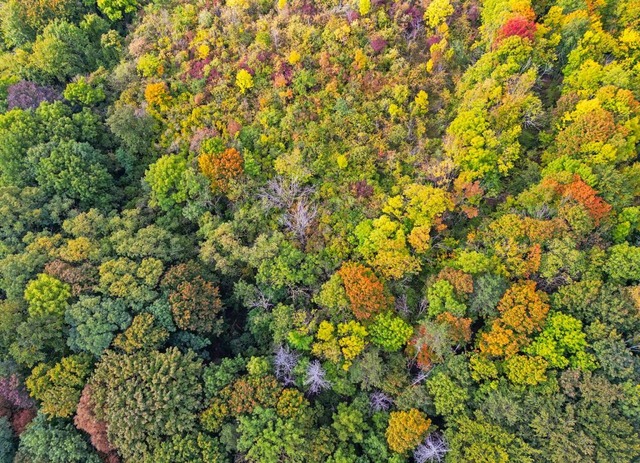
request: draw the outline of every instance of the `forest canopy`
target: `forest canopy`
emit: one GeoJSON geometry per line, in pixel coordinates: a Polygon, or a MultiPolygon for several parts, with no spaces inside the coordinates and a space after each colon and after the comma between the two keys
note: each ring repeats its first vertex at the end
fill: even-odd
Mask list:
{"type": "Polygon", "coordinates": [[[601,463],[640,462],[640,1],[629,0],[0,0],[0,463],[601,463]]]}

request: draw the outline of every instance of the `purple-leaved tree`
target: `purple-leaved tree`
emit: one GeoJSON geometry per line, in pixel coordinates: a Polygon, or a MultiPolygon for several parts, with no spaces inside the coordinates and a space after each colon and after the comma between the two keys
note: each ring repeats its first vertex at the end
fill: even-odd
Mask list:
{"type": "Polygon", "coordinates": [[[52,102],[60,99],[60,95],[53,87],[41,86],[32,82],[26,81],[21,81],[7,88],[7,99],[8,109],[12,109],[16,108],[23,109],[36,109],[43,101],[52,102]]]}
{"type": "Polygon", "coordinates": [[[34,400],[29,395],[18,375],[14,374],[6,377],[0,377],[0,397],[7,401],[13,408],[24,409],[32,408],[35,404],[34,400]]]}

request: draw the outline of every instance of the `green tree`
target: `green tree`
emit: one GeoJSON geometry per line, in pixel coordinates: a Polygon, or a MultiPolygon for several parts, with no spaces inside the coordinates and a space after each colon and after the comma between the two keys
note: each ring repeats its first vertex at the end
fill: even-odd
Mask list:
{"type": "Polygon", "coordinates": [[[626,281],[631,280],[636,281],[640,281],[640,248],[630,245],[626,241],[624,243],[612,246],[609,250],[609,255],[604,267],[609,276],[616,281],[626,281]]]}
{"type": "Polygon", "coordinates": [[[46,274],[42,273],[36,279],[31,281],[26,287],[24,296],[29,305],[28,307],[29,313],[32,317],[51,315],[63,317],[69,305],[68,302],[71,295],[71,289],[69,285],[57,279],[46,274]]]}
{"type": "Polygon", "coordinates": [[[71,424],[57,419],[50,420],[40,413],[21,435],[17,458],[22,457],[25,461],[59,463],[100,463],[100,459],[81,433],[71,424]]]}
{"type": "Polygon", "coordinates": [[[340,441],[347,442],[362,443],[364,437],[364,433],[368,427],[365,421],[365,416],[356,403],[349,405],[343,403],[338,404],[336,413],[333,414],[333,420],[332,425],[337,437],[340,441]]]}
{"type": "Polygon", "coordinates": [[[25,61],[24,65],[27,76],[46,83],[62,83],[68,81],[71,77],[91,70],[91,64],[88,53],[92,50],[92,46],[86,34],[76,25],[63,20],[55,20],[48,24],[33,44],[32,54],[24,57],[25,61]]]}
{"type": "Polygon", "coordinates": [[[176,155],[165,155],[149,167],[145,175],[145,180],[151,189],[151,198],[150,205],[159,207],[163,210],[168,211],[172,209],[177,205],[187,200],[187,194],[185,189],[184,176],[187,166],[186,160],[182,156],[176,155]]]}
{"type": "MultiPolygon", "coordinates": [[[[156,121],[144,109],[126,105],[117,104],[110,108],[110,114],[106,121],[108,126],[111,131],[117,138],[125,149],[132,155],[145,155],[153,152],[153,144],[149,141],[154,139],[156,134],[156,121]]],[[[124,165],[127,170],[133,169],[134,165],[124,165]]],[[[134,163],[138,160],[131,160],[134,163]]]]}
{"type": "Polygon", "coordinates": [[[98,7],[109,19],[113,21],[121,19],[125,15],[133,13],[138,9],[141,4],[138,0],[97,0],[98,7]]]}
{"type": "Polygon", "coordinates": [[[253,463],[276,463],[285,458],[290,462],[301,463],[308,461],[309,449],[309,443],[307,439],[309,429],[296,420],[286,419],[277,416],[276,411],[272,409],[257,408],[252,415],[239,417],[237,450],[246,454],[246,458],[253,463]]]}
{"type": "Polygon", "coordinates": [[[464,387],[456,382],[451,376],[444,372],[438,372],[430,377],[427,383],[427,387],[430,394],[433,398],[434,405],[437,413],[448,418],[454,418],[463,414],[467,408],[467,402],[470,396],[469,391],[464,387]]]}
{"type": "Polygon", "coordinates": [[[550,366],[554,368],[565,368],[570,365],[574,368],[589,370],[595,369],[597,366],[594,355],[584,351],[587,346],[586,335],[582,330],[582,322],[568,315],[560,313],[554,313],[548,317],[542,332],[526,350],[530,353],[541,357],[548,361],[550,366]]]}
{"type": "Polygon", "coordinates": [[[202,363],[193,352],[182,353],[173,347],[163,353],[155,351],[120,354],[108,351],[104,354],[90,381],[98,418],[106,421],[109,440],[126,460],[139,459],[145,461],[166,440],[195,431],[197,422],[197,413],[202,405],[202,388],[201,379],[202,363]]]}
{"type": "Polygon", "coordinates": [[[79,143],[75,141],[65,141],[58,144],[43,146],[36,169],[36,178],[41,187],[47,191],[78,201],[81,206],[104,205],[109,203],[110,190],[113,179],[105,166],[103,155],[87,143],[79,143]]]}
{"type": "Polygon", "coordinates": [[[413,334],[413,328],[402,319],[390,312],[386,312],[377,316],[372,324],[368,329],[372,342],[388,352],[394,352],[399,350],[406,344],[413,334]]]}
{"type": "Polygon", "coordinates": [[[46,315],[45,316],[29,317],[17,327],[14,339],[9,348],[9,352],[15,361],[30,368],[38,363],[45,362],[61,357],[66,352],[66,344],[65,340],[66,336],[63,320],[60,316],[46,315]]]}
{"type": "Polygon", "coordinates": [[[95,356],[100,356],[105,349],[109,347],[117,331],[126,329],[131,322],[131,317],[128,312],[125,304],[122,300],[87,296],[83,296],[65,312],[65,320],[71,327],[67,343],[72,350],[89,352],[95,356]]]}
{"type": "Polygon", "coordinates": [[[534,449],[519,437],[496,425],[489,423],[481,414],[474,418],[463,416],[456,421],[455,427],[451,427],[446,433],[450,448],[447,458],[457,462],[469,463],[473,462],[484,463],[505,463],[509,462],[528,463],[533,463],[535,453],[534,449]]]}
{"type": "Polygon", "coordinates": [[[0,417],[0,463],[13,463],[17,445],[11,426],[7,418],[3,416],[4,417],[0,417]]]}

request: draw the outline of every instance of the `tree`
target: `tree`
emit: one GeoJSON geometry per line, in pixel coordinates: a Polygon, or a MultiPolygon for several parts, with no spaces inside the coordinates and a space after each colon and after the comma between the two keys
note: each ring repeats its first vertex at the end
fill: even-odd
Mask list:
{"type": "Polygon", "coordinates": [[[47,191],[78,201],[81,206],[104,205],[109,203],[110,189],[112,178],[104,164],[104,158],[102,154],[87,143],[79,143],[75,141],[66,141],[51,145],[47,145],[37,148],[40,160],[36,169],[36,177],[41,187],[47,191]]]}
{"type": "Polygon", "coordinates": [[[65,99],[72,102],[81,104],[88,107],[94,106],[104,101],[106,97],[102,83],[102,79],[96,77],[94,80],[85,78],[84,76],[80,76],[73,82],[67,85],[63,93],[65,99]]]}
{"type": "Polygon", "coordinates": [[[69,285],[46,274],[39,274],[37,278],[29,283],[26,288],[24,296],[29,305],[29,314],[33,317],[53,315],[63,317],[68,307],[68,301],[71,295],[71,289],[69,285]]]}
{"type": "MultiPolygon", "coordinates": [[[[346,323],[339,323],[337,326],[325,320],[320,323],[316,336],[316,340],[311,349],[313,354],[319,356],[326,358],[336,364],[340,364],[344,370],[348,370],[352,364],[353,359],[362,353],[366,345],[366,338],[368,335],[366,328],[359,323],[353,320],[346,323]]],[[[291,336],[289,338],[291,344],[291,336]]]]}
{"type": "Polygon", "coordinates": [[[3,416],[4,417],[0,417],[0,463],[13,463],[16,451],[16,444],[12,429],[7,418],[3,416]]]}
{"type": "Polygon", "coordinates": [[[448,446],[446,441],[441,434],[432,432],[427,437],[414,451],[413,456],[416,463],[434,463],[443,461],[448,451],[448,446]]]}
{"type": "Polygon", "coordinates": [[[442,189],[414,183],[405,187],[402,195],[391,197],[383,209],[385,213],[392,217],[412,224],[407,236],[408,241],[417,253],[425,253],[430,247],[430,235],[432,228],[436,227],[441,230],[445,228],[441,221],[441,217],[444,213],[453,209],[453,203],[448,192],[442,189]]]}
{"type": "Polygon", "coordinates": [[[15,373],[8,376],[0,377],[0,399],[3,403],[3,405],[7,405],[12,408],[23,409],[30,409],[35,405],[34,401],[30,397],[23,385],[20,377],[15,373]]]}
{"type": "Polygon", "coordinates": [[[364,436],[364,432],[367,428],[364,418],[364,414],[355,403],[348,405],[344,403],[339,403],[336,411],[333,415],[332,427],[336,434],[337,438],[341,441],[347,442],[362,443],[364,436]]]}
{"type": "Polygon", "coordinates": [[[599,225],[602,220],[608,216],[612,209],[611,205],[598,196],[598,192],[582,180],[580,176],[575,174],[572,182],[566,185],[559,185],[557,188],[565,198],[573,200],[582,205],[588,212],[594,221],[596,226],[599,225]]]}
{"type": "Polygon", "coordinates": [[[66,351],[66,329],[63,323],[63,318],[57,315],[43,315],[45,316],[29,317],[17,327],[15,337],[13,342],[9,348],[11,355],[16,362],[30,368],[39,363],[44,362],[61,357],[66,351]]]}
{"type": "Polygon", "coordinates": [[[450,313],[444,312],[437,317],[435,321],[427,321],[418,326],[414,336],[411,340],[409,346],[408,351],[414,355],[418,366],[424,370],[428,370],[435,364],[441,363],[453,353],[452,347],[462,345],[468,342],[471,338],[471,319],[456,317],[450,313]]]}
{"type": "Polygon", "coordinates": [[[49,420],[42,414],[38,415],[21,436],[18,452],[18,456],[28,461],[58,463],[100,463],[100,459],[96,453],[92,451],[89,445],[78,431],[72,425],[57,419],[49,420]]]}
{"type": "Polygon", "coordinates": [[[375,268],[384,278],[399,279],[406,275],[412,275],[418,272],[421,267],[420,261],[412,255],[407,245],[407,235],[400,223],[391,219],[387,214],[376,219],[363,221],[356,228],[355,233],[360,242],[358,250],[366,260],[368,264],[375,268]]]}
{"type": "Polygon", "coordinates": [[[211,183],[211,188],[213,192],[227,193],[229,189],[229,183],[239,177],[243,172],[243,159],[239,152],[233,148],[229,148],[220,153],[203,153],[198,158],[198,162],[201,172],[208,178],[211,183]]]}
{"type": "Polygon", "coordinates": [[[425,11],[424,17],[429,27],[434,28],[438,26],[442,23],[454,12],[454,8],[451,4],[449,0],[433,0],[429,5],[425,11]]]}
{"type": "Polygon", "coordinates": [[[121,19],[124,15],[134,13],[140,5],[139,0],[98,0],[97,3],[98,7],[110,20],[115,21],[121,19]]]}
{"type": "Polygon", "coordinates": [[[211,282],[205,281],[201,276],[197,276],[192,280],[183,282],[178,285],[177,289],[169,294],[169,301],[171,305],[174,321],[178,327],[185,330],[189,330],[201,333],[220,333],[222,320],[218,317],[222,309],[218,288],[214,286],[211,282]]]}
{"type": "Polygon", "coordinates": [[[127,354],[119,354],[107,351],[102,358],[89,382],[92,388],[96,417],[107,422],[107,433],[109,440],[125,459],[148,459],[162,442],[175,436],[188,434],[196,429],[197,418],[196,414],[202,405],[202,389],[201,378],[202,362],[190,351],[184,354],[175,348],[171,348],[163,353],[155,351],[127,354]]]}
{"type": "Polygon", "coordinates": [[[190,463],[196,461],[217,461],[224,458],[223,453],[217,441],[209,436],[202,433],[179,436],[175,436],[170,440],[163,442],[160,446],[156,448],[149,460],[158,463],[190,463]]]}
{"type": "Polygon", "coordinates": [[[254,463],[276,463],[284,458],[288,461],[302,463],[308,460],[310,446],[306,437],[309,427],[308,420],[286,420],[278,416],[274,410],[259,408],[253,415],[239,417],[237,449],[245,454],[248,461],[254,463]]]}
{"type": "Polygon", "coordinates": [[[516,15],[508,19],[501,27],[498,31],[496,44],[499,44],[503,40],[509,37],[516,36],[533,41],[537,26],[535,22],[523,16],[516,15]]]}
{"type": "Polygon", "coordinates": [[[93,47],[84,31],[76,25],[63,20],[54,20],[48,24],[34,42],[32,54],[28,56],[25,65],[27,76],[44,83],[61,83],[65,82],[75,75],[91,71],[93,61],[90,53],[94,52],[93,47]]]}
{"type": "Polygon", "coordinates": [[[368,319],[373,315],[381,312],[392,304],[392,299],[385,294],[383,283],[379,279],[372,271],[361,264],[351,262],[343,265],[338,273],[342,278],[346,293],[351,305],[351,309],[357,319],[368,319]]]}
{"type": "Polygon", "coordinates": [[[474,419],[464,416],[458,419],[456,426],[446,433],[450,448],[447,458],[457,462],[505,463],[513,461],[525,463],[533,463],[534,449],[520,438],[499,426],[487,422],[481,414],[474,419]]]}
{"type": "Polygon", "coordinates": [[[163,272],[163,262],[156,258],[143,258],[139,263],[130,259],[122,257],[116,259],[103,261],[99,269],[100,278],[98,287],[99,291],[106,295],[121,298],[133,303],[150,302],[155,299],[158,295],[155,289],[163,272]]]}
{"type": "Polygon", "coordinates": [[[254,85],[253,76],[245,69],[240,69],[236,76],[236,85],[240,90],[243,95],[247,90],[251,89],[254,85]]]}
{"type": "Polygon", "coordinates": [[[294,382],[293,375],[294,370],[298,363],[299,357],[296,353],[290,350],[288,346],[281,345],[277,349],[273,359],[274,375],[286,385],[292,384],[294,382]]]}
{"type": "Polygon", "coordinates": [[[640,248],[631,245],[627,242],[609,247],[609,255],[604,267],[605,271],[616,281],[625,281],[629,280],[640,281],[640,248]]]}
{"type": "Polygon", "coordinates": [[[330,382],[326,379],[326,373],[319,361],[315,360],[310,362],[307,368],[304,383],[308,388],[309,393],[313,395],[318,394],[323,391],[329,389],[331,386],[330,382]]]}
{"type": "Polygon", "coordinates": [[[389,447],[393,451],[401,454],[405,454],[416,448],[425,436],[431,424],[431,420],[417,409],[411,409],[407,411],[398,411],[390,413],[389,422],[386,432],[386,436],[389,447]]]}
{"type": "Polygon", "coordinates": [[[431,376],[427,382],[427,387],[431,396],[433,397],[433,402],[437,413],[448,419],[452,419],[463,414],[466,409],[466,405],[470,395],[468,390],[459,384],[448,374],[441,371],[431,376]]]}
{"type": "Polygon", "coordinates": [[[110,345],[117,331],[126,329],[131,322],[131,317],[123,300],[88,296],[82,296],[77,303],[73,304],[67,311],[65,315],[65,320],[71,327],[67,343],[75,351],[87,351],[97,357],[110,345]]]}
{"type": "Polygon", "coordinates": [[[413,328],[409,325],[401,318],[394,315],[390,312],[386,312],[375,317],[373,324],[368,329],[373,343],[378,345],[387,351],[392,352],[400,350],[407,342],[413,334],[413,328]]]}
{"type": "Polygon", "coordinates": [[[41,402],[41,411],[51,416],[63,418],[72,416],[75,412],[82,390],[91,368],[91,357],[85,353],[62,358],[56,365],[38,364],[26,381],[26,385],[33,397],[41,402]]]}
{"type": "Polygon", "coordinates": [[[457,298],[454,291],[454,287],[450,282],[445,279],[442,279],[437,281],[427,289],[427,299],[429,302],[429,315],[434,318],[441,313],[448,312],[458,316],[464,316],[466,312],[466,305],[457,298]]]}
{"type": "MultiPolygon", "coordinates": [[[[122,104],[112,107],[110,114],[106,121],[107,124],[112,133],[117,137],[123,147],[132,155],[140,154],[143,155],[150,153],[153,149],[153,144],[148,141],[155,139],[156,124],[153,118],[144,109],[122,104]]],[[[124,165],[129,170],[133,169],[134,165],[124,165]]]]}
{"type": "Polygon", "coordinates": [[[117,335],[113,342],[114,346],[129,354],[139,351],[143,352],[159,348],[167,339],[169,334],[167,330],[161,326],[158,326],[153,315],[149,313],[144,313],[135,316],[130,325],[124,332],[117,335]]]}
{"type": "Polygon", "coordinates": [[[546,303],[546,295],[536,290],[536,284],[531,281],[525,281],[511,286],[503,296],[498,305],[500,317],[492,323],[490,331],[483,333],[479,345],[481,352],[494,356],[503,356],[508,357],[518,352],[530,342],[529,336],[534,333],[540,331],[550,306],[546,303]]]}
{"type": "Polygon", "coordinates": [[[513,384],[520,385],[535,385],[545,381],[547,379],[545,374],[548,366],[548,362],[544,358],[537,356],[532,357],[520,355],[516,355],[509,358],[505,361],[504,367],[506,375],[513,384]]]}
{"type": "Polygon", "coordinates": [[[529,353],[539,356],[547,360],[552,368],[564,368],[569,367],[590,370],[597,368],[597,364],[593,355],[584,351],[587,346],[586,335],[582,330],[582,323],[569,315],[558,313],[553,313],[548,317],[543,331],[527,349],[529,353]]]}
{"type": "Polygon", "coordinates": [[[35,83],[23,80],[11,86],[7,90],[7,105],[9,110],[14,108],[25,109],[35,109],[43,102],[51,102],[60,99],[60,95],[54,88],[47,86],[41,86],[35,83]]]}
{"type": "Polygon", "coordinates": [[[177,205],[187,200],[183,177],[187,168],[186,161],[183,157],[176,155],[165,155],[149,167],[145,175],[145,180],[151,189],[151,205],[159,207],[163,210],[168,211],[177,205]]]}
{"type": "Polygon", "coordinates": [[[107,436],[107,426],[106,422],[100,420],[96,417],[95,410],[95,404],[92,398],[92,392],[91,387],[87,385],[83,390],[77,407],[77,411],[74,419],[74,423],[77,428],[89,434],[91,443],[96,450],[102,453],[107,454],[111,453],[115,451],[114,447],[110,443],[107,436]]]}

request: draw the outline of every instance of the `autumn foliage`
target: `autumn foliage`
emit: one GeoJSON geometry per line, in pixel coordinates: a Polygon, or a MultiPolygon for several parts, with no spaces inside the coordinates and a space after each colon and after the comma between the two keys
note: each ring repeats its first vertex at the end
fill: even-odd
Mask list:
{"type": "Polygon", "coordinates": [[[497,357],[509,357],[517,353],[530,342],[529,335],[540,331],[549,310],[546,294],[536,291],[536,284],[532,281],[524,281],[514,284],[504,295],[498,305],[499,316],[491,325],[491,329],[482,335],[480,343],[480,351],[485,354],[497,357]]]}
{"type": "Polygon", "coordinates": [[[91,444],[100,452],[107,454],[115,450],[108,440],[107,433],[107,423],[101,420],[96,417],[94,409],[95,405],[92,400],[91,395],[91,386],[86,385],[81,396],[74,419],[74,423],[78,429],[86,432],[90,436],[91,444]]]}
{"type": "Polygon", "coordinates": [[[473,292],[473,280],[472,276],[460,270],[449,267],[445,267],[438,275],[438,279],[443,279],[451,283],[456,293],[463,294],[469,294],[473,292]]]}
{"type": "Polygon", "coordinates": [[[342,278],[347,296],[352,310],[357,319],[361,320],[370,318],[371,316],[381,312],[391,304],[391,299],[385,294],[384,285],[371,269],[357,263],[350,262],[343,265],[339,272],[339,274],[342,278]]]}
{"type": "Polygon", "coordinates": [[[243,172],[243,159],[239,152],[234,148],[229,148],[218,154],[212,154],[204,153],[199,156],[198,161],[201,172],[211,181],[211,189],[216,192],[225,193],[229,190],[229,182],[239,177],[243,172]]]}
{"type": "Polygon", "coordinates": [[[598,196],[598,192],[587,184],[577,175],[575,175],[572,182],[566,185],[559,185],[555,188],[561,193],[564,198],[571,199],[582,205],[593,219],[597,226],[603,219],[608,216],[612,209],[610,205],[598,196]]]}
{"type": "Polygon", "coordinates": [[[218,288],[198,275],[193,281],[187,281],[183,282],[178,286],[177,290],[172,292],[169,297],[169,301],[171,305],[174,320],[179,327],[186,330],[207,333],[214,331],[217,327],[217,317],[222,308],[218,288]]]}
{"type": "Polygon", "coordinates": [[[201,333],[208,333],[217,332],[220,328],[221,319],[219,317],[222,307],[218,288],[204,277],[200,268],[194,262],[190,262],[172,267],[163,278],[161,285],[169,289],[168,297],[171,307],[174,320],[178,328],[201,333]]]}
{"type": "Polygon", "coordinates": [[[411,409],[407,411],[398,411],[390,413],[389,422],[386,432],[387,441],[390,449],[400,454],[404,454],[413,449],[420,443],[425,436],[431,424],[431,420],[426,417],[423,413],[416,409],[411,409]]]}
{"type": "Polygon", "coordinates": [[[427,463],[640,462],[640,159],[640,0],[0,0],[0,463],[427,463]]]}
{"type": "Polygon", "coordinates": [[[533,41],[537,26],[535,22],[523,16],[516,16],[507,20],[498,32],[498,43],[507,38],[513,36],[517,36],[533,41]]]}
{"type": "Polygon", "coordinates": [[[472,334],[471,327],[472,320],[470,318],[458,317],[448,312],[444,312],[437,316],[435,322],[429,322],[421,325],[417,328],[414,336],[411,340],[408,347],[408,352],[412,354],[418,367],[424,370],[432,368],[434,364],[441,363],[449,351],[451,353],[452,347],[463,345],[469,342],[472,334]]]}
{"type": "Polygon", "coordinates": [[[469,318],[457,317],[448,312],[444,312],[436,317],[436,321],[446,326],[451,340],[455,343],[466,343],[470,341],[472,332],[471,329],[471,324],[472,320],[469,318]]]}

